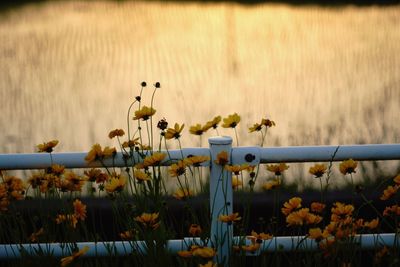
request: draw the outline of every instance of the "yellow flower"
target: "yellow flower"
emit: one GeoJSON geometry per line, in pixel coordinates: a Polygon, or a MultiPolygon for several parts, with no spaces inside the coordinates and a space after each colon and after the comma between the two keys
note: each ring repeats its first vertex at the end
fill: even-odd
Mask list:
{"type": "Polygon", "coordinates": [[[146,168],[147,167],[152,166],[156,166],[160,164],[164,159],[166,156],[166,154],[164,153],[156,152],[152,154],[154,155],[148,156],[143,160],[143,163],[146,168]]]}
{"type": "Polygon", "coordinates": [[[217,154],[217,159],[213,161],[217,164],[223,166],[227,164],[228,162],[228,153],[226,151],[222,151],[217,154]]]}
{"type": "Polygon", "coordinates": [[[237,113],[233,113],[235,114],[230,115],[226,118],[223,119],[223,122],[222,127],[225,128],[235,128],[238,124],[240,121],[240,117],[237,113]]]}
{"type": "Polygon", "coordinates": [[[140,144],[138,140],[139,140],[139,138],[135,138],[135,139],[123,142],[122,145],[123,148],[128,148],[128,147],[130,148],[135,147],[135,146],[140,144]]]}
{"type": "Polygon", "coordinates": [[[206,131],[211,128],[216,129],[221,120],[221,116],[217,116],[213,118],[213,120],[207,122],[203,128],[203,131],[206,131]]]}
{"type": "Polygon", "coordinates": [[[175,123],[174,128],[168,128],[165,134],[165,137],[167,140],[175,138],[175,139],[179,139],[181,137],[181,133],[184,127],[184,125],[183,123],[180,127],[178,123],[175,123]]]}
{"type": "Polygon", "coordinates": [[[205,132],[203,126],[202,128],[201,124],[197,124],[195,125],[190,127],[189,132],[194,135],[201,135],[205,132]]]}
{"type": "Polygon", "coordinates": [[[399,185],[395,185],[393,188],[393,186],[389,186],[384,190],[383,195],[379,198],[382,200],[387,200],[395,194],[396,194],[398,190],[400,187],[399,185]]]}
{"type": "Polygon", "coordinates": [[[194,249],[192,253],[194,257],[195,256],[205,258],[211,258],[215,256],[216,254],[215,250],[213,248],[207,247],[198,247],[194,249]]]}
{"type": "Polygon", "coordinates": [[[293,210],[301,208],[303,206],[301,205],[302,199],[299,197],[294,197],[290,199],[288,199],[290,200],[284,203],[284,207],[281,209],[282,213],[286,216],[288,216],[293,210]]]}
{"type": "Polygon", "coordinates": [[[233,176],[232,179],[232,187],[234,190],[238,188],[238,187],[243,185],[243,183],[240,179],[239,180],[237,176],[233,176]]]}
{"type": "Polygon", "coordinates": [[[193,192],[189,189],[185,189],[187,188],[183,189],[178,189],[173,195],[173,197],[179,200],[185,199],[190,197],[193,196],[193,192]]]}
{"type": "Polygon", "coordinates": [[[311,205],[311,211],[318,213],[322,213],[322,212],[326,206],[327,205],[317,202],[312,202],[311,205]]]}
{"type": "Polygon", "coordinates": [[[314,214],[310,213],[308,208],[302,208],[302,209],[292,212],[286,217],[286,221],[288,224],[288,226],[300,225],[309,224],[316,224],[322,221],[322,217],[318,216],[314,214]]]}
{"type": "Polygon", "coordinates": [[[266,168],[268,171],[275,173],[275,175],[279,176],[280,175],[286,170],[290,167],[284,163],[279,163],[281,164],[277,164],[267,165],[266,168]]]}
{"type": "Polygon", "coordinates": [[[134,172],[134,176],[138,181],[139,182],[148,181],[150,180],[150,176],[149,174],[139,170],[135,170],[134,172]]]}
{"type": "Polygon", "coordinates": [[[316,164],[312,167],[310,167],[309,172],[309,173],[313,175],[317,178],[322,177],[326,171],[327,168],[325,164],[316,164]]]}
{"type": "Polygon", "coordinates": [[[249,132],[251,133],[257,131],[261,131],[262,129],[262,124],[255,123],[252,127],[249,128],[249,132]]]}
{"type": "Polygon", "coordinates": [[[126,183],[126,179],[125,176],[113,173],[109,181],[105,186],[105,188],[108,193],[121,192],[123,189],[126,183]]]}
{"type": "Polygon", "coordinates": [[[58,214],[55,219],[56,224],[60,224],[67,221],[68,222],[69,222],[72,227],[75,228],[76,228],[76,223],[77,225],[78,220],[75,215],[76,214],[58,214]]]}
{"type": "Polygon", "coordinates": [[[309,229],[309,233],[308,237],[311,239],[315,239],[318,242],[322,240],[323,238],[327,238],[327,232],[324,231],[324,234],[320,228],[311,228],[309,229]]]}
{"type": "Polygon", "coordinates": [[[267,234],[263,232],[262,232],[258,234],[257,232],[253,231],[251,232],[251,236],[256,238],[256,240],[268,240],[273,238],[273,236],[269,234],[267,234]]]}
{"type": "Polygon", "coordinates": [[[280,186],[280,180],[278,179],[274,179],[272,180],[267,182],[262,185],[262,188],[267,191],[270,190],[277,188],[280,186]]]}
{"type": "Polygon", "coordinates": [[[338,222],[349,217],[351,217],[354,210],[354,206],[349,204],[350,205],[346,205],[342,203],[339,202],[335,202],[337,203],[334,203],[334,207],[331,208],[331,221],[336,222],[338,222]]]}
{"type": "Polygon", "coordinates": [[[247,164],[244,164],[240,165],[225,165],[224,169],[230,172],[232,172],[236,175],[239,175],[240,172],[249,168],[249,165],[247,164]]]}
{"type": "Polygon", "coordinates": [[[394,205],[390,207],[386,207],[383,213],[384,217],[385,216],[395,215],[400,216],[400,207],[398,205],[394,205]]]}
{"type": "Polygon", "coordinates": [[[38,242],[38,240],[39,236],[40,236],[44,233],[44,229],[42,228],[39,229],[39,230],[31,234],[31,236],[29,238],[30,242],[38,242]]]}
{"type": "Polygon", "coordinates": [[[172,164],[169,169],[170,176],[173,177],[177,177],[185,174],[187,163],[185,160],[181,160],[176,163],[177,164],[172,164]]]}
{"type": "Polygon", "coordinates": [[[201,163],[205,162],[210,160],[210,157],[208,156],[191,156],[193,157],[188,157],[186,160],[187,163],[196,167],[199,167],[201,163]]]}
{"type": "Polygon", "coordinates": [[[344,175],[357,172],[355,170],[357,167],[358,162],[353,160],[354,159],[348,159],[350,160],[346,160],[341,163],[340,162],[339,168],[340,172],[344,175]]]}
{"type": "Polygon", "coordinates": [[[196,224],[191,224],[188,231],[191,236],[198,236],[202,233],[202,229],[201,229],[200,225],[196,224]]]}
{"type": "Polygon", "coordinates": [[[79,251],[74,253],[70,256],[62,258],[61,261],[61,267],[67,266],[69,264],[86,253],[89,249],[89,248],[87,245],[80,250],[79,251]]]}
{"type": "MultiPolygon", "coordinates": [[[[68,186],[67,190],[70,191],[81,191],[84,184],[87,178],[79,176],[75,173],[71,171],[66,171],[64,174],[64,178],[68,186]]],[[[60,187],[60,183],[56,186],[59,187],[60,187]]]]}
{"type": "Polygon", "coordinates": [[[50,153],[54,150],[52,149],[60,142],[57,140],[52,140],[52,141],[45,143],[37,145],[38,151],[39,152],[45,152],[50,153]]]}
{"type": "Polygon", "coordinates": [[[267,127],[265,128],[268,128],[276,125],[274,121],[267,119],[262,119],[261,124],[265,126],[267,127]]]}
{"type": "Polygon", "coordinates": [[[155,109],[151,107],[144,106],[139,110],[135,111],[135,118],[134,116],[133,120],[137,120],[141,119],[145,121],[147,120],[156,113],[156,111],[155,109]]]}
{"type": "Polygon", "coordinates": [[[74,209],[74,215],[75,215],[77,219],[79,219],[83,221],[87,217],[86,212],[87,214],[86,206],[80,200],[76,199],[73,203],[74,209]]]}
{"type": "Polygon", "coordinates": [[[396,176],[393,180],[397,185],[400,185],[400,174],[396,176]]]}
{"type": "Polygon", "coordinates": [[[90,150],[85,158],[86,161],[91,162],[99,159],[103,157],[103,153],[102,149],[100,145],[96,143],[92,146],[91,150],[90,150]]]}
{"type": "Polygon", "coordinates": [[[125,134],[124,130],[120,129],[116,129],[111,131],[110,131],[109,135],[108,135],[110,139],[114,138],[115,137],[121,137],[125,134]]]}
{"type": "Polygon", "coordinates": [[[189,258],[193,256],[192,253],[192,251],[188,251],[184,250],[186,251],[179,251],[177,252],[178,256],[182,257],[183,258],[189,258]]]}
{"type": "Polygon", "coordinates": [[[213,263],[212,261],[209,261],[205,264],[199,264],[199,267],[217,267],[217,263],[213,263]]]}
{"type": "Polygon", "coordinates": [[[371,229],[371,230],[377,228],[379,224],[379,218],[377,218],[370,221],[371,222],[366,222],[364,223],[364,227],[371,229]]]}
{"type": "Polygon", "coordinates": [[[219,221],[227,223],[230,223],[234,222],[239,221],[241,220],[241,216],[240,218],[239,213],[231,213],[233,214],[225,215],[220,215],[218,219],[219,221]]]}
{"type": "Polygon", "coordinates": [[[142,224],[144,227],[149,228],[155,229],[159,227],[158,216],[159,218],[159,213],[143,213],[139,216],[135,217],[135,219],[134,220],[142,224]]]}
{"type": "Polygon", "coordinates": [[[117,152],[115,147],[109,148],[111,147],[106,146],[108,147],[105,147],[102,153],[103,155],[103,157],[109,157],[114,156],[117,152]]]}
{"type": "MultiPolygon", "coordinates": [[[[97,181],[98,179],[102,181],[100,182],[103,182],[108,179],[108,176],[99,169],[98,169],[93,168],[88,171],[84,171],[85,176],[88,178],[88,181],[93,182],[97,181]]],[[[99,181],[98,183],[100,183],[99,181]]]]}

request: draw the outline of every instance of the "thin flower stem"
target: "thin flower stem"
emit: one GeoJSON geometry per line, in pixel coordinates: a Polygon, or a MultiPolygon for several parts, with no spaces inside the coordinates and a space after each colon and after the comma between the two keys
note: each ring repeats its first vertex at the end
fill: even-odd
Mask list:
{"type": "Polygon", "coordinates": [[[136,100],[134,101],[130,104],[130,105],[128,109],[127,116],[127,121],[128,137],[128,142],[130,139],[130,113],[132,106],[138,101],[136,100]]]}
{"type": "MultiPolygon", "coordinates": [[[[151,133],[150,146],[153,147],[153,129],[152,116],[150,116],[150,121],[151,133]]],[[[151,110],[153,107],[154,96],[157,88],[155,88],[152,95],[151,100],[151,110]]]]}
{"type": "Polygon", "coordinates": [[[237,133],[236,126],[234,129],[236,140],[237,147],[239,147],[239,142],[237,133]]]}

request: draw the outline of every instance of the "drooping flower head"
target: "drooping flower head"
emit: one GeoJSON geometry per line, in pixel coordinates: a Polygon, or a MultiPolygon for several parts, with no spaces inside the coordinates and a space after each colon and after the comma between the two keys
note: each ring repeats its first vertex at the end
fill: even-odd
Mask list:
{"type": "Polygon", "coordinates": [[[268,181],[263,184],[262,187],[264,190],[269,191],[267,190],[272,190],[279,187],[281,183],[279,179],[274,179],[269,181],[268,181]]]}
{"type": "Polygon", "coordinates": [[[86,253],[89,249],[89,248],[87,245],[80,250],[76,252],[75,252],[70,256],[62,258],[60,262],[61,262],[61,267],[64,267],[68,265],[74,261],[76,259],[80,257],[86,253]]]}
{"type": "Polygon", "coordinates": [[[256,123],[251,127],[249,129],[249,133],[255,132],[256,131],[260,131],[262,130],[262,126],[264,125],[256,123]]]}
{"type": "Polygon", "coordinates": [[[193,165],[194,167],[198,167],[203,163],[210,160],[210,157],[208,156],[188,156],[186,160],[186,161],[189,165],[193,165]]]}
{"type": "Polygon", "coordinates": [[[175,123],[174,128],[168,128],[165,134],[165,137],[167,140],[175,138],[175,139],[179,139],[181,137],[181,133],[183,129],[185,124],[182,124],[181,126],[177,123],[175,123]]]}
{"type": "Polygon", "coordinates": [[[262,125],[263,125],[267,128],[269,128],[276,125],[275,122],[269,119],[262,119],[261,124],[262,125]]]}
{"type": "Polygon", "coordinates": [[[214,120],[209,121],[204,125],[203,130],[206,131],[211,128],[216,129],[221,120],[221,116],[217,116],[212,119],[214,120]]]}
{"type": "Polygon", "coordinates": [[[400,185],[395,184],[397,185],[393,186],[391,186],[391,185],[387,187],[384,191],[382,196],[379,198],[382,200],[387,200],[392,197],[392,196],[396,194],[400,187],[400,185]]]}
{"type": "Polygon", "coordinates": [[[203,134],[205,131],[203,127],[202,128],[201,124],[198,124],[191,126],[189,130],[190,133],[194,135],[199,135],[199,136],[203,134]]]}
{"type": "Polygon", "coordinates": [[[241,118],[240,117],[237,113],[235,113],[228,116],[228,117],[223,119],[223,122],[222,127],[225,128],[235,128],[238,124],[239,123],[241,118]]]}
{"type": "Polygon", "coordinates": [[[143,213],[139,216],[135,217],[135,219],[134,220],[140,223],[141,223],[141,225],[147,228],[157,229],[158,228],[160,224],[158,221],[159,217],[159,213],[143,213]]]}
{"type": "Polygon", "coordinates": [[[240,217],[238,212],[234,213],[226,215],[220,215],[218,219],[219,221],[227,223],[232,223],[238,221],[242,220],[241,219],[241,217],[240,217]]]}
{"type": "Polygon", "coordinates": [[[217,158],[214,162],[219,165],[224,166],[227,164],[228,164],[229,160],[228,159],[228,155],[227,151],[222,151],[217,154],[217,158]]]}
{"type": "Polygon", "coordinates": [[[249,167],[249,165],[245,163],[246,164],[238,165],[225,165],[225,170],[226,170],[235,174],[235,175],[239,175],[240,172],[244,170],[247,170],[249,167]]]}
{"type": "Polygon", "coordinates": [[[144,121],[148,120],[148,119],[156,113],[156,111],[155,109],[151,107],[144,106],[139,110],[135,111],[135,118],[134,116],[133,120],[137,120],[142,119],[144,121]]]}
{"type": "Polygon", "coordinates": [[[287,216],[293,211],[302,207],[302,203],[301,205],[302,199],[299,197],[294,197],[290,199],[288,199],[290,200],[284,203],[284,207],[281,210],[284,215],[287,216]]]}
{"type": "Polygon", "coordinates": [[[111,131],[110,131],[109,135],[107,136],[111,139],[115,137],[122,137],[125,133],[123,129],[116,129],[111,131]]]}
{"type": "Polygon", "coordinates": [[[192,196],[193,196],[193,192],[189,189],[183,188],[185,189],[181,189],[181,188],[177,190],[173,195],[173,197],[179,200],[184,200],[192,196]]]}

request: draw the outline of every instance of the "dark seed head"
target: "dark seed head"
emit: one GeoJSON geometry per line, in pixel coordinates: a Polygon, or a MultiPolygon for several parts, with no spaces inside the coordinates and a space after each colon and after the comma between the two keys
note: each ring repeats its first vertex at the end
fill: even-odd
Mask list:
{"type": "Polygon", "coordinates": [[[162,87],[160,86],[160,82],[156,82],[154,86],[157,88],[158,88],[162,87]]]}
{"type": "Polygon", "coordinates": [[[141,84],[142,87],[146,87],[147,85],[147,84],[144,80],[141,84]]]}

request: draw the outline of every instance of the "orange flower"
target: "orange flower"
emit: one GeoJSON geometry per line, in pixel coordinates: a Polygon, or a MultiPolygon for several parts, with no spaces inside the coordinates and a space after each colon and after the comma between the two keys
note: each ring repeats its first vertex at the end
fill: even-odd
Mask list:
{"type": "Polygon", "coordinates": [[[352,214],[354,210],[354,206],[352,205],[346,205],[342,203],[338,202],[336,202],[335,204],[334,202],[334,207],[331,208],[331,214],[332,212],[331,219],[333,221],[339,221],[344,218],[350,216],[352,216],[352,214]]]}
{"type": "Polygon", "coordinates": [[[126,179],[125,176],[119,174],[113,173],[107,184],[106,183],[105,188],[108,193],[121,192],[123,189],[126,183],[126,179]]]}
{"type": "Polygon", "coordinates": [[[224,166],[229,163],[228,157],[228,153],[226,151],[222,151],[217,154],[217,158],[218,159],[214,160],[214,162],[219,165],[224,166]]]}
{"type": "Polygon", "coordinates": [[[377,218],[370,221],[371,222],[366,222],[364,223],[364,227],[371,229],[371,230],[377,228],[379,224],[379,218],[377,218]]]}
{"type": "Polygon", "coordinates": [[[199,135],[199,136],[203,134],[205,131],[203,127],[202,128],[201,124],[197,124],[195,125],[190,127],[189,132],[194,135],[199,135]]]}
{"type": "Polygon", "coordinates": [[[284,163],[280,163],[280,164],[271,165],[267,165],[266,167],[268,171],[275,173],[275,175],[279,176],[280,175],[286,170],[290,167],[284,163]]]}
{"type": "Polygon", "coordinates": [[[400,207],[398,205],[394,205],[390,207],[386,207],[383,213],[384,217],[385,216],[395,215],[400,216],[400,207]]]}
{"type": "Polygon", "coordinates": [[[211,258],[215,256],[216,255],[216,251],[213,248],[209,247],[198,247],[193,250],[192,255],[195,256],[203,258],[211,258]]]}
{"type": "Polygon", "coordinates": [[[322,212],[326,206],[325,204],[318,202],[312,202],[311,205],[311,211],[314,212],[318,213],[322,213],[322,212]]]}
{"type": "Polygon", "coordinates": [[[186,169],[187,165],[187,162],[185,160],[181,160],[176,163],[177,164],[172,164],[169,169],[170,176],[173,177],[177,177],[185,174],[186,169]]]}
{"type": "Polygon", "coordinates": [[[74,210],[74,214],[78,220],[79,219],[83,221],[84,219],[85,221],[87,211],[86,210],[86,205],[85,205],[78,199],[77,199],[73,202],[74,210]]]}
{"type": "Polygon", "coordinates": [[[177,252],[178,256],[182,257],[183,258],[190,258],[194,255],[192,255],[192,251],[188,251],[186,250],[184,251],[179,251],[177,252]]]}
{"type": "Polygon", "coordinates": [[[96,143],[96,144],[93,145],[91,149],[88,153],[85,158],[86,161],[91,162],[102,158],[103,157],[103,153],[102,149],[100,145],[96,143]]]}
{"type": "Polygon", "coordinates": [[[180,127],[178,123],[175,123],[174,128],[168,128],[165,134],[165,137],[167,140],[175,138],[175,139],[179,139],[181,137],[181,133],[183,129],[185,124],[182,124],[180,127]]]}
{"type": "Polygon", "coordinates": [[[77,225],[78,221],[75,215],[76,214],[66,214],[68,215],[62,214],[58,214],[55,219],[56,223],[56,224],[60,224],[64,222],[69,222],[72,227],[75,228],[76,228],[76,223],[77,225]]]}
{"type": "Polygon", "coordinates": [[[313,175],[317,178],[322,177],[326,171],[327,168],[325,164],[316,164],[312,167],[310,167],[309,172],[309,173],[313,175]]]}
{"type": "Polygon", "coordinates": [[[149,156],[144,159],[143,164],[148,167],[149,166],[156,166],[160,164],[164,159],[166,156],[166,154],[164,153],[156,152],[152,154],[154,155],[149,156]]]}
{"type": "Polygon", "coordinates": [[[357,172],[355,170],[357,166],[358,162],[353,160],[354,159],[348,159],[350,160],[346,160],[341,163],[340,162],[339,168],[341,173],[344,175],[357,172]]]}
{"type": "Polygon", "coordinates": [[[318,243],[323,237],[323,234],[321,229],[319,228],[311,228],[309,229],[309,233],[308,237],[311,239],[315,239],[318,243]]]}
{"type": "Polygon", "coordinates": [[[134,220],[140,223],[145,227],[148,228],[157,229],[159,226],[160,225],[158,221],[159,215],[159,213],[143,213],[139,216],[135,217],[135,219],[134,220]]]}
{"type": "Polygon", "coordinates": [[[210,160],[210,157],[208,156],[191,156],[193,157],[189,157],[186,159],[186,163],[190,165],[193,165],[195,167],[199,167],[201,163],[205,162],[210,160]]]}
{"type": "Polygon", "coordinates": [[[397,185],[400,185],[400,174],[396,176],[393,180],[397,185]]]}
{"type": "Polygon", "coordinates": [[[384,190],[383,195],[379,198],[382,200],[386,200],[393,196],[393,195],[397,193],[397,192],[400,187],[400,186],[396,184],[393,188],[393,186],[389,186],[384,190]]]}
{"type": "Polygon", "coordinates": [[[126,240],[132,240],[133,238],[133,232],[132,230],[129,230],[125,231],[121,233],[120,234],[121,239],[126,240]]]}
{"type": "Polygon", "coordinates": [[[228,171],[233,172],[235,175],[239,175],[240,172],[244,170],[246,170],[250,167],[249,166],[248,164],[243,164],[241,165],[225,165],[224,169],[228,171]]]}
{"type": "Polygon", "coordinates": [[[260,131],[262,130],[262,126],[264,125],[256,123],[251,127],[249,128],[249,132],[251,133],[256,131],[260,131]]]}
{"type": "Polygon", "coordinates": [[[268,240],[273,238],[273,236],[269,234],[267,234],[263,232],[262,232],[258,234],[257,232],[253,231],[251,232],[251,236],[255,238],[257,240],[268,240]]]}
{"type": "Polygon", "coordinates": [[[262,188],[267,191],[270,190],[274,189],[279,187],[280,185],[281,184],[279,179],[274,179],[272,180],[267,182],[263,184],[262,188]]]}
{"type": "Polygon", "coordinates": [[[191,224],[188,231],[191,236],[198,236],[202,233],[202,229],[201,229],[200,225],[196,224],[191,224]]]}
{"type": "Polygon", "coordinates": [[[142,119],[144,121],[148,120],[148,119],[156,113],[156,111],[155,109],[151,107],[144,106],[139,110],[135,111],[135,118],[134,116],[133,120],[137,120],[142,119]]]}
{"type": "Polygon", "coordinates": [[[204,131],[206,131],[211,128],[216,129],[221,120],[221,116],[217,116],[213,118],[213,120],[207,122],[203,128],[204,131]]]}
{"type": "Polygon", "coordinates": [[[110,131],[109,135],[107,136],[111,139],[115,137],[121,137],[125,134],[124,130],[120,129],[117,129],[110,131]]]}
{"type": "Polygon", "coordinates": [[[189,189],[188,189],[184,188],[186,189],[181,190],[183,189],[178,189],[173,195],[173,197],[179,200],[187,199],[188,198],[192,196],[193,196],[193,192],[189,189]]]}
{"type": "Polygon", "coordinates": [[[230,115],[226,118],[223,119],[223,123],[222,127],[225,128],[235,128],[238,124],[239,123],[241,118],[240,117],[237,113],[233,113],[235,114],[230,115]]]}
{"type": "Polygon", "coordinates": [[[122,147],[125,148],[129,148],[127,147],[131,148],[135,147],[135,146],[140,144],[138,140],[139,140],[139,136],[138,138],[136,138],[132,140],[126,141],[122,143],[122,147]]]}
{"type": "Polygon", "coordinates": [[[69,264],[86,253],[89,249],[89,248],[87,245],[80,250],[74,253],[70,256],[62,258],[61,261],[61,267],[67,266],[69,264]]]}
{"type": "Polygon", "coordinates": [[[141,182],[148,181],[150,180],[150,176],[149,174],[139,170],[135,170],[134,173],[134,177],[138,180],[139,184],[141,182]]]}
{"type": "Polygon", "coordinates": [[[107,147],[109,146],[105,147],[102,153],[103,155],[103,157],[110,157],[115,156],[117,152],[115,147],[107,147]]]}
{"type": "Polygon", "coordinates": [[[281,210],[284,215],[287,216],[294,210],[301,208],[302,204],[301,206],[302,199],[298,197],[294,197],[290,199],[289,200],[289,201],[284,203],[284,207],[281,210]]]}
{"type": "Polygon", "coordinates": [[[233,214],[225,215],[220,215],[218,219],[219,221],[227,223],[230,223],[234,222],[239,221],[241,220],[241,216],[240,218],[239,213],[231,213],[233,214]]]}
{"type": "Polygon", "coordinates": [[[50,153],[54,150],[52,149],[60,142],[57,140],[52,140],[52,141],[45,143],[37,145],[38,150],[39,154],[41,152],[45,152],[50,153]]]}

